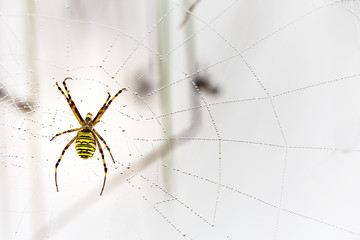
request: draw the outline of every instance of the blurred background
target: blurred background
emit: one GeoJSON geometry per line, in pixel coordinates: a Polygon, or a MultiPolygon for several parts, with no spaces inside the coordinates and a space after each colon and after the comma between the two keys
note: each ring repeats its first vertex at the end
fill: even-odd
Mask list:
{"type": "Polygon", "coordinates": [[[184,0],[20,1],[0,0],[0,239],[204,239],[208,240],[265,239],[285,240],[292,239],[360,239],[360,110],[360,56],[359,52],[360,2],[355,0],[251,1],[247,0],[184,0]],[[122,88],[128,88],[116,98],[95,128],[106,141],[115,159],[114,164],[104,145],[105,160],[108,167],[107,180],[103,194],[99,197],[104,175],[103,163],[98,148],[91,159],[85,160],[79,158],[73,145],[66,151],[58,168],[59,193],[54,182],[55,165],[64,147],[77,133],[64,134],[49,142],[55,134],[78,127],[78,122],[57,87],[67,77],[72,77],[66,84],[83,118],[89,112],[95,115],[107,98],[107,92],[113,95],[122,88]]]}

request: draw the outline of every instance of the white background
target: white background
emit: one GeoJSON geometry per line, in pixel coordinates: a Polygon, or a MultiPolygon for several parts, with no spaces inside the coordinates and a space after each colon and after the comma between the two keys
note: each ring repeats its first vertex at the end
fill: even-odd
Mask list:
{"type": "Polygon", "coordinates": [[[277,239],[360,239],[360,110],[360,69],[359,40],[360,18],[359,1],[279,1],[210,0],[192,1],[44,1],[17,1],[1,0],[0,8],[0,239],[277,239]],[[112,96],[123,87],[129,89],[115,99],[96,128],[108,144],[116,161],[114,165],[104,145],[105,158],[109,171],[103,195],[99,197],[104,175],[101,157],[97,149],[93,158],[86,160],[79,159],[73,145],[65,152],[58,169],[59,193],[55,187],[54,178],[55,164],[65,146],[76,134],[70,133],[49,141],[55,134],[78,126],[76,119],[54,83],[61,83],[65,77],[73,77],[66,83],[83,118],[90,111],[94,116],[106,99],[108,91],[112,96]],[[206,81],[209,87],[203,87],[197,79],[206,81]]]}

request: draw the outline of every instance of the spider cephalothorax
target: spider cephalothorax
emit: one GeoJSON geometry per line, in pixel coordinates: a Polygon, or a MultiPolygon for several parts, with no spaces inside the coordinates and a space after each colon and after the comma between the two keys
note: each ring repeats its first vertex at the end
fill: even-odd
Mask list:
{"type": "Polygon", "coordinates": [[[98,145],[100,153],[102,157],[104,169],[105,172],[103,185],[101,190],[100,195],[102,195],[106,180],[107,169],[102,148],[99,142],[98,138],[103,142],[109,152],[112,159],[115,164],[115,162],[109,147],[105,141],[100,135],[94,128],[111,103],[121,92],[127,90],[124,88],[120,90],[110,99],[110,95],[108,92],[108,96],[104,104],[100,109],[93,120],[91,112],[87,114],[84,121],[78,110],[70,95],[69,91],[66,85],[66,80],[71,78],[64,78],[63,85],[67,94],[67,96],[57,83],[56,84],[59,90],[66,99],[70,107],[81,126],[81,127],[65,131],[61,133],[55,135],[50,141],[51,141],[58,136],[67,133],[78,131],[76,136],[66,145],[61,154],[58,160],[55,165],[55,182],[57,191],[58,191],[57,176],[57,168],[65,151],[69,148],[71,144],[75,141],[75,148],[79,156],[83,159],[87,159],[92,157],[96,149],[96,145],[98,145]]]}
{"type": "Polygon", "coordinates": [[[92,114],[90,113],[88,113],[83,123],[82,124],[82,128],[85,130],[89,130],[90,132],[93,128],[92,118],[92,114]]]}

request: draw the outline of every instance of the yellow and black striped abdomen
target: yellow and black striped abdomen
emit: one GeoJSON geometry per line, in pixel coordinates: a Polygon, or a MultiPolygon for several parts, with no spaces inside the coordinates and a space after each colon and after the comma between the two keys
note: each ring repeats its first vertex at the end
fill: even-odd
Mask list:
{"type": "Polygon", "coordinates": [[[78,132],[78,135],[76,139],[75,146],[77,152],[80,157],[84,159],[87,159],[92,157],[94,153],[96,148],[96,144],[94,136],[92,132],[91,131],[83,130],[78,132]]]}

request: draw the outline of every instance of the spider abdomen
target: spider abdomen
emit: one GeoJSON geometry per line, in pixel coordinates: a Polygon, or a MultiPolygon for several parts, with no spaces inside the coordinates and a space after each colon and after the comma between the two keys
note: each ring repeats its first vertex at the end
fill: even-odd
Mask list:
{"type": "Polygon", "coordinates": [[[92,132],[88,130],[81,130],[83,131],[79,131],[76,139],[75,146],[77,153],[81,158],[86,159],[91,158],[93,155],[95,151],[96,147],[96,143],[95,138],[92,132]]]}

